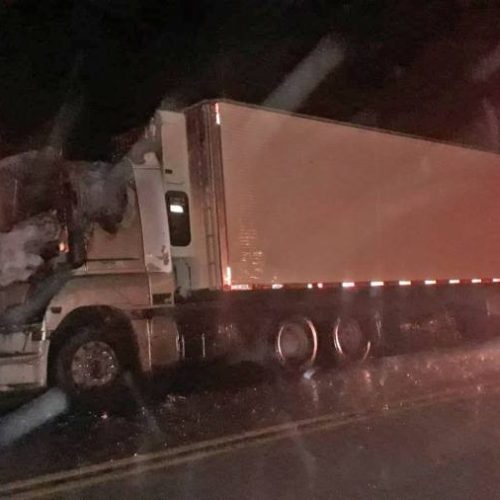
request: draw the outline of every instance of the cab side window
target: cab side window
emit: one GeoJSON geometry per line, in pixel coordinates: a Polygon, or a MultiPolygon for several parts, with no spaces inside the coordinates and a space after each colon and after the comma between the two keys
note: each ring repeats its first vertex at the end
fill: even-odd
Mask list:
{"type": "Polygon", "coordinates": [[[191,239],[189,205],[189,200],[187,194],[181,191],[168,191],[166,194],[166,202],[170,235],[171,245],[176,246],[189,246],[191,239]]]}

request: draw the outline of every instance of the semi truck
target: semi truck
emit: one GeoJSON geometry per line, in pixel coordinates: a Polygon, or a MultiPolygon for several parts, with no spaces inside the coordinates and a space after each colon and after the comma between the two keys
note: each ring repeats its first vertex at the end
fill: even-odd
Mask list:
{"type": "MultiPolygon", "coordinates": [[[[462,339],[495,334],[500,316],[500,233],[497,220],[500,209],[500,156],[491,152],[223,100],[201,102],[181,112],[158,110],[148,132],[152,146],[124,159],[119,175],[111,176],[110,186],[122,186],[122,212],[111,228],[95,219],[83,231],[84,207],[90,192],[86,179],[99,176],[81,164],[57,170],[53,177],[54,209],[62,227],[55,241],[55,264],[40,278],[14,282],[0,289],[0,384],[5,391],[56,384],[75,397],[98,394],[117,385],[126,371],[148,375],[199,360],[251,360],[277,366],[287,372],[301,373],[319,363],[345,364],[411,347],[424,337],[462,339]]],[[[4,191],[1,220],[6,221],[19,205],[19,188],[4,191]]]]}

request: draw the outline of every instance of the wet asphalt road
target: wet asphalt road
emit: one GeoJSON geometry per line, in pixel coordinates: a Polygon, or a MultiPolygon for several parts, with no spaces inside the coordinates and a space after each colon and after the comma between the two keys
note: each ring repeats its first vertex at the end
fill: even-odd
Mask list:
{"type": "Polygon", "coordinates": [[[402,412],[390,412],[348,425],[304,434],[298,433],[286,438],[254,446],[250,444],[240,449],[229,449],[215,456],[195,457],[176,467],[165,467],[155,471],[104,482],[96,485],[60,492],[52,497],[61,499],[114,498],[134,499],[139,498],[206,499],[319,499],[370,498],[391,499],[414,498],[499,498],[500,430],[497,423],[500,406],[500,395],[484,395],[480,397],[452,402],[437,401],[433,406],[418,407],[402,412]]]}
{"type": "MultiPolygon", "coordinates": [[[[264,442],[244,437],[243,444],[225,443],[215,455],[205,449],[187,455],[186,461],[171,467],[177,461],[167,455],[157,471],[134,475],[133,467],[119,482],[111,477],[92,490],[83,483],[67,495],[86,497],[100,493],[104,496],[194,498],[310,498],[433,496],[446,490],[454,497],[466,497],[479,483],[485,496],[496,496],[496,469],[500,460],[500,428],[497,423],[500,407],[500,391],[495,387],[500,378],[500,342],[380,359],[342,370],[321,370],[296,380],[287,380],[266,374],[251,366],[240,366],[229,369],[214,367],[185,374],[174,383],[160,379],[146,387],[131,382],[132,397],[112,411],[68,412],[0,450],[0,495],[7,483],[73,469],[84,470],[88,465],[124,459],[141,460],[152,452],[168,453],[188,444],[200,443],[276,426],[285,432],[264,442]],[[326,428],[303,429],[297,422],[320,417],[329,419],[326,428]]],[[[3,416],[0,428],[12,417],[12,413],[3,416]]],[[[15,420],[22,420],[24,409],[19,408],[15,420]]],[[[29,403],[36,406],[42,398],[29,403]]]]}

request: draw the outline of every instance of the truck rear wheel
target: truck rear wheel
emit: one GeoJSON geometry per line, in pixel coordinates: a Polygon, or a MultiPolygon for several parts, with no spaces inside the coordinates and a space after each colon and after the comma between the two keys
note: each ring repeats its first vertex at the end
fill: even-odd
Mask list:
{"type": "Polygon", "coordinates": [[[126,358],[111,334],[103,329],[99,330],[88,327],[81,327],[67,338],[57,351],[54,361],[53,372],[54,382],[70,395],[77,398],[98,396],[116,389],[120,384],[121,376],[126,365],[126,358]]]}
{"type": "Polygon", "coordinates": [[[303,317],[293,317],[282,321],[278,324],[274,340],[274,350],[275,356],[281,366],[288,371],[301,373],[312,367],[316,359],[318,348],[318,337],[316,329],[313,323],[310,319],[303,317]]]}
{"type": "Polygon", "coordinates": [[[368,356],[372,348],[372,343],[370,336],[366,330],[366,326],[356,319],[351,317],[339,317],[331,327],[330,336],[330,340],[334,355],[339,362],[345,364],[357,361],[364,361],[368,356]]]}

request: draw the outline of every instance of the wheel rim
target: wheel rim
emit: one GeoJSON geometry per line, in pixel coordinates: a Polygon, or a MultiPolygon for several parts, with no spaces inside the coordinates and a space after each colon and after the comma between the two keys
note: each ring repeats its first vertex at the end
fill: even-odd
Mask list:
{"type": "Polygon", "coordinates": [[[371,349],[371,341],[366,339],[366,337],[358,321],[351,319],[338,319],[333,329],[333,340],[335,352],[342,358],[352,360],[365,360],[371,349]]]}
{"type": "Polygon", "coordinates": [[[84,344],[79,347],[74,354],[70,368],[73,381],[76,386],[83,389],[87,389],[106,386],[116,379],[120,369],[117,357],[113,348],[107,343],[100,341],[92,341],[84,344]]]}
{"type": "Polygon", "coordinates": [[[308,367],[314,363],[317,353],[317,332],[312,322],[306,318],[302,320],[289,320],[281,323],[278,332],[276,339],[275,348],[278,359],[283,366],[303,369],[308,367]]]}

